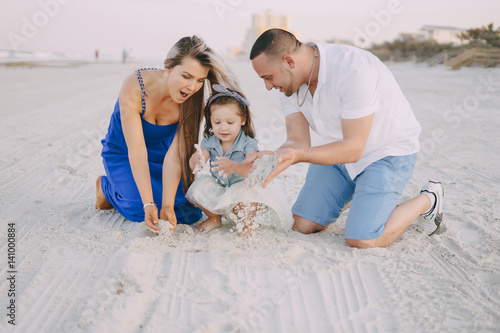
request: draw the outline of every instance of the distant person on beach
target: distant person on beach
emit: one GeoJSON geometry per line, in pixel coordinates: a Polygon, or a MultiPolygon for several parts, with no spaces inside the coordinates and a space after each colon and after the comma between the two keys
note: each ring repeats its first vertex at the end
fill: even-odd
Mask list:
{"type": "Polygon", "coordinates": [[[222,226],[222,216],[241,221],[241,230],[239,230],[241,236],[251,236],[257,226],[256,219],[269,213],[269,218],[259,219],[261,223],[266,223],[273,226],[290,230],[293,222],[289,207],[282,191],[271,187],[265,188],[247,188],[243,181],[248,175],[252,165],[240,163],[245,159],[256,155],[258,151],[258,146],[249,108],[250,105],[241,92],[227,89],[220,85],[213,85],[213,92],[205,108],[205,123],[204,136],[200,146],[196,145],[197,150],[190,159],[190,165],[195,174],[202,169],[206,162],[210,161],[211,175],[204,174],[198,175],[186,194],[187,199],[198,206],[209,217],[196,228],[205,233],[222,226]]]}
{"type": "Polygon", "coordinates": [[[128,58],[128,52],[125,47],[122,51],[122,63],[126,63],[128,58]]]}
{"type": "Polygon", "coordinates": [[[95,61],[97,62],[99,59],[99,51],[97,48],[95,51],[95,61]]]}
{"type": "Polygon", "coordinates": [[[157,225],[159,217],[168,221],[175,227],[177,223],[194,223],[201,218],[201,210],[190,205],[184,195],[194,178],[189,165],[189,159],[194,152],[194,145],[197,141],[204,108],[204,84],[220,83],[237,90],[238,85],[219,56],[197,36],[181,38],[170,50],[164,63],[166,69],[141,69],[129,75],[124,81],[110,121],[108,132],[103,140],[102,157],[106,175],[99,177],[96,182],[96,197],[95,208],[100,209],[109,209],[114,208],[127,219],[138,222],[144,221],[150,229],[160,231],[157,225]]]}
{"type": "MultiPolygon", "coordinates": [[[[281,29],[270,29],[262,34],[253,45],[250,56],[254,70],[263,79],[267,90],[280,89],[279,100],[286,119],[287,140],[277,151],[279,164],[268,176],[264,186],[290,165],[301,162],[310,163],[305,183],[292,209],[295,230],[307,234],[323,230],[331,223],[336,221],[342,211],[350,205],[344,236],[348,245],[361,248],[389,246],[421,215],[434,222],[437,230],[442,220],[442,209],[443,187],[439,182],[429,181],[419,195],[401,204],[398,201],[412,174],[419,146],[418,138],[421,128],[399,86],[387,67],[371,53],[352,46],[316,43],[300,43],[293,34],[281,29]],[[322,145],[311,148],[310,129],[319,134],[323,141],[322,145]]],[[[267,152],[260,152],[256,158],[267,152]]]]}

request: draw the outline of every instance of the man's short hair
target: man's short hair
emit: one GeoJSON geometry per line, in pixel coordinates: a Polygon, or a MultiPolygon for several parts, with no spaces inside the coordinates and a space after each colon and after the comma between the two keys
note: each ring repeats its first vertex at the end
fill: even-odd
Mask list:
{"type": "Polygon", "coordinates": [[[264,53],[269,56],[275,57],[281,59],[287,54],[294,53],[302,44],[293,34],[283,29],[274,28],[266,31],[259,36],[255,42],[251,50],[250,55],[250,60],[252,60],[256,57],[262,53],[264,53]]]}

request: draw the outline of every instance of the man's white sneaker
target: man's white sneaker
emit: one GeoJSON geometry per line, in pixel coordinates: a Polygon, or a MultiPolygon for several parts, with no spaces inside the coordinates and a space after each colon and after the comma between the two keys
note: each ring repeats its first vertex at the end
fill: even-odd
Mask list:
{"type": "Polygon", "coordinates": [[[424,219],[432,221],[433,220],[436,226],[436,229],[428,235],[430,236],[436,233],[440,229],[443,218],[443,212],[442,208],[444,193],[444,188],[440,182],[430,180],[423,188],[420,193],[428,193],[434,195],[435,201],[433,207],[425,213],[421,215],[424,219]]]}

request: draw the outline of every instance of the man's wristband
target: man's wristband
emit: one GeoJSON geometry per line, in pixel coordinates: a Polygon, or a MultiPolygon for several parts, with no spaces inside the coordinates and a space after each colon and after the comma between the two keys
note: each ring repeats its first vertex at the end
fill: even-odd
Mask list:
{"type": "Polygon", "coordinates": [[[157,209],[157,205],[153,202],[148,202],[147,204],[146,202],[143,206],[143,210],[147,209],[145,208],[152,205],[156,207],[157,209]]]}

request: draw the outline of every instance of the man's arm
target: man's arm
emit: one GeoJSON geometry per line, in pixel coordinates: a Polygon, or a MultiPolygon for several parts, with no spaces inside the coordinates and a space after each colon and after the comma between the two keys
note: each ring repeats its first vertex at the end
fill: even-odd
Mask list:
{"type": "MultiPolygon", "coordinates": [[[[279,174],[293,164],[303,162],[326,165],[330,165],[357,162],[361,157],[365,148],[370,133],[375,113],[369,114],[371,115],[356,119],[341,119],[343,136],[342,140],[315,147],[310,147],[310,138],[308,141],[308,147],[304,145],[305,141],[304,136],[303,128],[299,128],[295,133],[289,132],[287,143],[284,144],[279,150],[278,166],[267,176],[264,187],[279,174]]],[[[287,122],[287,131],[289,130],[287,122]]]]}
{"type": "Polygon", "coordinates": [[[341,119],[343,140],[315,147],[299,150],[298,155],[297,162],[305,162],[324,165],[329,165],[349,163],[353,163],[359,161],[364,151],[370,133],[375,113],[369,114],[371,115],[356,119],[341,119]]]}
{"type": "Polygon", "coordinates": [[[311,147],[311,140],[310,135],[309,124],[304,116],[301,112],[297,112],[289,115],[285,117],[286,128],[287,136],[287,141],[275,152],[279,155],[287,148],[301,148],[303,149],[311,147]]]}
{"type": "MultiPolygon", "coordinates": [[[[278,156],[287,148],[311,148],[311,141],[310,137],[309,124],[304,116],[301,112],[295,112],[285,117],[287,137],[287,141],[279,148],[275,152],[278,156]]],[[[247,155],[245,159],[242,163],[245,164],[252,164],[256,159],[260,158],[265,155],[272,155],[273,151],[269,150],[264,150],[250,156],[247,155]]]]}

